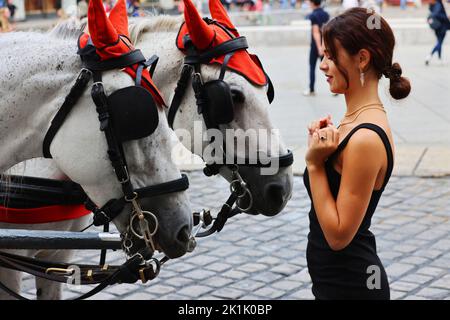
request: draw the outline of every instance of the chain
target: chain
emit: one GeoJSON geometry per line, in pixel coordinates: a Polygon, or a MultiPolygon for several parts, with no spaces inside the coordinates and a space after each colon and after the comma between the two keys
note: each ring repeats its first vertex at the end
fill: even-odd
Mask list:
{"type": "MultiPolygon", "coordinates": [[[[359,115],[365,111],[372,109],[375,109],[383,111],[385,114],[386,112],[384,108],[383,108],[381,104],[380,103],[381,107],[372,107],[366,106],[357,110],[359,111],[356,115],[351,121],[343,122],[344,120],[347,116],[344,117],[341,121],[339,125],[339,127],[352,123],[359,117],[359,115]]],[[[353,112],[352,114],[354,114],[353,112]]]]}

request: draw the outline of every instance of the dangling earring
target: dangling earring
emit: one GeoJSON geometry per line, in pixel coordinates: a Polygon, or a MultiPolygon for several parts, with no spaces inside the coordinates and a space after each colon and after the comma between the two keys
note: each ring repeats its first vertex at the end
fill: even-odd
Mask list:
{"type": "Polygon", "coordinates": [[[360,71],[360,78],[361,86],[363,87],[365,82],[364,73],[365,72],[360,71]]]}

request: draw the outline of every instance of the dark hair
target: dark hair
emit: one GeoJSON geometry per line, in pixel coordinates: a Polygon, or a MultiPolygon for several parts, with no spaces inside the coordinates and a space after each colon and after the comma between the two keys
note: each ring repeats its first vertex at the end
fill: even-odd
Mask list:
{"type": "Polygon", "coordinates": [[[390,79],[390,86],[389,90],[391,95],[394,99],[403,99],[409,95],[411,88],[409,80],[401,76],[402,70],[399,64],[392,62],[393,52],[395,44],[395,38],[391,28],[383,18],[369,9],[361,8],[351,8],[328,22],[323,28],[323,35],[324,43],[338,69],[343,75],[348,83],[348,75],[346,71],[340,67],[337,58],[337,50],[335,41],[339,41],[342,47],[351,55],[357,54],[361,49],[365,49],[369,51],[371,55],[371,59],[370,63],[379,80],[382,75],[390,79]]]}
{"type": "Polygon", "coordinates": [[[310,0],[313,4],[317,6],[321,5],[322,0],[310,0]]]}

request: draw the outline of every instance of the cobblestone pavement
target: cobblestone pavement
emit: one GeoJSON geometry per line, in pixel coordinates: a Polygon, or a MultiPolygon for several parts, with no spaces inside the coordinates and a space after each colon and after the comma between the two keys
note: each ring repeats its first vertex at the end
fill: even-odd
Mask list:
{"type": "MultiPolygon", "coordinates": [[[[164,265],[158,278],[154,282],[111,286],[93,299],[289,299],[312,299],[311,282],[306,265],[305,256],[309,221],[307,215],[310,203],[300,177],[295,177],[293,197],[284,211],[276,217],[240,215],[230,220],[221,233],[199,240],[194,252],[164,265]]],[[[386,269],[390,282],[392,299],[450,299],[450,178],[392,177],[373,219],[372,230],[376,236],[379,254],[386,269]]],[[[199,171],[190,173],[191,186],[189,190],[193,209],[199,209],[207,205],[215,206],[214,213],[226,197],[227,184],[220,178],[206,178],[199,171]]],[[[99,252],[95,251],[79,252],[73,262],[98,263],[99,252]]],[[[108,253],[108,263],[120,264],[124,261],[123,252],[108,253]]],[[[28,276],[25,282],[29,294],[34,292],[33,280],[28,276]]],[[[65,289],[64,299],[79,295],[79,291],[65,289]]]]}

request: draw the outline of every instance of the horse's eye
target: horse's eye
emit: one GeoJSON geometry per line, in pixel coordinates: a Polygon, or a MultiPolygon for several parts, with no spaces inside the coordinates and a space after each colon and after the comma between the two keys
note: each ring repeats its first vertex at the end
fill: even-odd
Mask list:
{"type": "Polygon", "coordinates": [[[231,91],[233,102],[238,103],[244,103],[245,101],[245,97],[244,93],[240,90],[236,88],[231,88],[231,91]]]}

